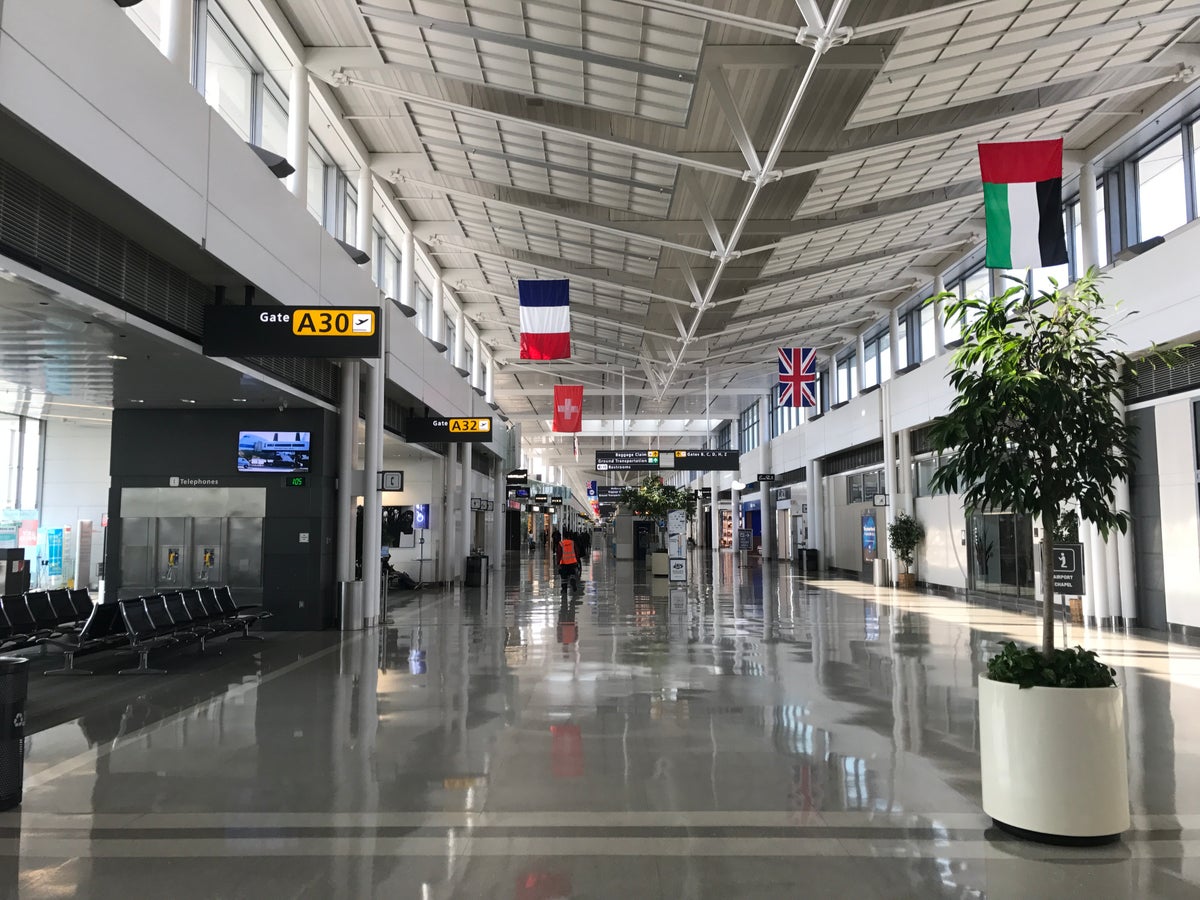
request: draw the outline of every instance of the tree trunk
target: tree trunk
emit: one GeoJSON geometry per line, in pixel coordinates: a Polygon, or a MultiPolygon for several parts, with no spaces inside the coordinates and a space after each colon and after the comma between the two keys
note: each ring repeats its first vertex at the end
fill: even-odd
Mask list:
{"type": "Polygon", "coordinates": [[[1058,521],[1057,509],[1043,511],[1042,518],[1043,541],[1042,546],[1042,598],[1043,602],[1042,635],[1042,655],[1049,659],[1054,649],[1054,601],[1053,558],[1054,524],[1058,521]]]}

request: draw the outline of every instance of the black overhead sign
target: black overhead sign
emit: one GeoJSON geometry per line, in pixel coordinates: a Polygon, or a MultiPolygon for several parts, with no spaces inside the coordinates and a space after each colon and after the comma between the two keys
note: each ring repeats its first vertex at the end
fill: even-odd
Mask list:
{"type": "Polygon", "coordinates": [[[347,308],[333,307],[244,306],[221,305],[205,307],[203,342],[203,355],[217,357],[253,357],[379,358],[381,354],[380,307],[347,308]]]}
{"type": "Polygon", "coordinates": [[[597,499],[602,503],[606,502],[613,503],[619,501],[621,494],[625,488],[620,485],[600,485],[597,489],[597,499]]]}
{"type": "Polygon", "coordinates": [[[564,502],[564,498],[557,496],[553,496],[550,501],[552,506],[562,506],[564,502]]]}
{"type": "Polygon", "coordinates": [[[757,476],[757,481],[762,482],[774,482],[776,479],[776,475],[772,473],[759,473],[757,476]]]}
{"type": "Polygon", "coordinates": [[[723,450],[691,449],[674,451],[674,468],[681,470],[706,471],[737,471],[740,467],[740,450],[723,450]]]}
{"type": "Polygon", "coordinates": [[[540,493],[533,496],[532,499],[535,503],[540,504],[545,504],[549,502],[549,495],[545,493],[540,493]]]}
{"type": "Polygon", "coordinates": [[[404,421],[404,432],[406,440],[410,442],[486,443],[492,441],[492,417],[412,417],[404,421]]]}
{"type": "Polygon", "coordinates": [[[528,470],[523,468],[519,468],[511,471],[506,474],[506,482],[509,487],[513,487],[528,484],[528,470]]]}
{"type": "Polygon", "coordinates": [[[1084,578],[1082,544],[1075,543],[1057,544],[1053,544],[1053,588],[1055,593],[1082,596],[1084,592],[1084,578]]]}
{"type": "Polygon", "coordinates": [[[599,450],[594,453],[596,457],[595,467],[597,471],[632,471],[659,470],[659,450],[599,450]]]}

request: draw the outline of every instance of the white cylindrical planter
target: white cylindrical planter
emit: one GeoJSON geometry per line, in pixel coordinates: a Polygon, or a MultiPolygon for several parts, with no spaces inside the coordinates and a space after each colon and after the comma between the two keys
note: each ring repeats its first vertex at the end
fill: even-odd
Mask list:
{"type": "Polygon", "coordinates": [[[1070,843],[1113,839],[1130,827],[1123,694],[1119,688],[1020,688],[1014,684],[995,682],[981,675],[979,683],[982,795],[984,812],[1001,825],[1035,838],[1070,843]]]}

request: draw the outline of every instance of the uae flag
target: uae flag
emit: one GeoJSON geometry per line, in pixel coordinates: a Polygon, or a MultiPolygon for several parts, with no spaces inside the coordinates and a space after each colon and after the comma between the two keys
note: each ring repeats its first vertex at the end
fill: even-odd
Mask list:
{"type": "Polygon", "coordinates": [[[570,358],[569,280],[520,280],[518,284],[520,308],[520,359],[543,360],[570,358]]]}
{"type": "Polygon", "coordinates": [[[554,396],[553,431],[568,433],[581,431],[582,415],[583,385],[554,385],[554,396]]]}
{"type": "Polygon", "coordinates": [[[986,265],[991,268],[1014,269],[1039,268],[1068,263],[1062,214],[1062,170],[1063,140],[1056,140],[998,143],[982,143],[978,145],[985,201],[987,250],[986,265]]]}

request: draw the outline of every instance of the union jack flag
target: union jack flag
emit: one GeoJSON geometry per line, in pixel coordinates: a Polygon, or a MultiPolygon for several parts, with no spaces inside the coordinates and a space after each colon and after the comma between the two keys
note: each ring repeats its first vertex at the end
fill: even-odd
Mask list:
{"type": "Polygon", "coordinates": [[[817,406],[814,391],[816,379],[816,352],[814,348],[779,348],[779,407],[801,407],[810,408],[817,406]]]}

